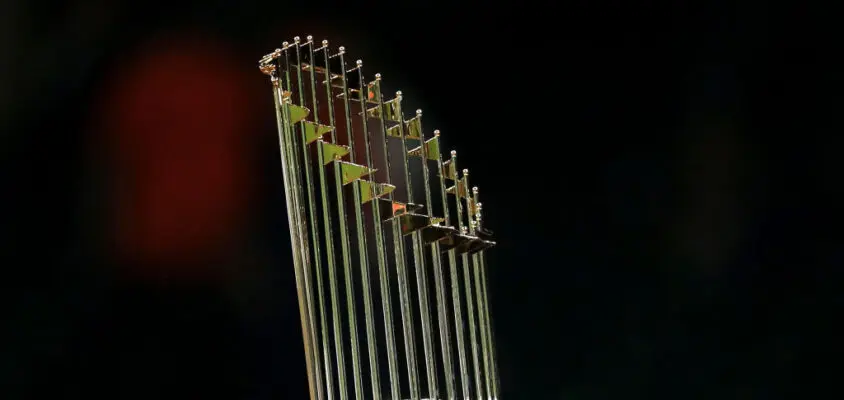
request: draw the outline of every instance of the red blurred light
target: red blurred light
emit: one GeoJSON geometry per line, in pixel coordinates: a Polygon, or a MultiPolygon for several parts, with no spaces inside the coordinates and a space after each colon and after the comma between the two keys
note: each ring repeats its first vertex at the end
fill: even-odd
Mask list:
{"type": "Polygon", "coordinates": [[[244,67],[249,64],[215,43],[193,38],[169,38],[144,48],[135,58],[123,60],[105,104],[105,131],[114,165],[116,212],[114,219],[116,230],[114,238],[119,254],[137,264],[146,265],[187,265],[231,242],[249,207],[249,150],[244,136],[254,129],[250,122],[253,113],[249,79],[244,73],[244,67]]]}

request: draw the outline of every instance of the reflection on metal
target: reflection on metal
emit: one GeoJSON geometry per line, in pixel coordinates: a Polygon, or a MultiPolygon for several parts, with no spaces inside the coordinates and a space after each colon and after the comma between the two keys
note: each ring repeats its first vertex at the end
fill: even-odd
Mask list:
{"type": "Polygon", "coordinates": [[[412,139],[420,139],[422,135],[421,132],[421,115],[417,115],[417,116],[405,121],[406,129],[406,137],[412,139]]]}
{"type": "Polygon", "coordinates": [[[322,160],[323,165],[331,164],[334,160],[339,159],[346,155],[350,152],[350,148],[346,146],[334,144],[319,140],[320,153],[323,155],[319,158],[322,160]]]}
{"type": "Polygon", "coordinates": [[[288,102],[285,106],[290,117],[290,123],[296,123],[302,121],[307,117],[310,112],[310,110],[304,107],[292,104],[288,102]]]}
{"type": "Polygon", "coordinates": [[[422,157],[423,149],[426,154],[426,158],[432,161],[436,161],[440,158],[439,139],[439,135],[425,141],[425,148],[418,146],[410,150],[409,150],[408,154],[415,157],[422,157]]]}
{"type": "Polygon", "coordinates": [[[315,123],[310,121],[303,121],[302,124],[306,144],[309,144],[319,139],[324,135],[332,131],[333,129],[332,127],[315,123]]]}
{"type": "Polygon", "coordinates": [[[447,193],[458,196],[460,199],[464,199],[468,198],[468,194],[466,186],[465,179],[457,180],[456,184],[446,189],[447,193]]]}
{"type": "Polygon", "coordinates": [[[376,198],[382,197],[392,192],[396,187],[392,185],[388,184],[372,182],[367,180],[356,180],[361,194],[361,203],[366,203],[376,198]]]}
{"type": "Polygon", "coordinates": [[[342,181],[343,185],[351,183],[375,171],[375,170],[365,166],[352,163],[348,162],[339,161],[339,157],[337,157],[337,162],[340,166],[341,174],[342,172],[342,181]]]}
{"type": "Polygon", "coordinates": [[[439,130],[426,138],[421,109],[407,119],[402,109],[402,92],[387,100],[383,94],[381,74],[366,83],[360,61],[348,64],[343,46],[332,52],[326,40],[319,47],[310,36],[304,42],[298,37],[260,59],[259,70],[270,77],[277,120],[281,159],[308,378],[311,399],[391,399],[499,399],[500,393],[488,283],[486,279],[487,250],[495,246],[491,233],[482,223],[482,208],[477,187],[470,190],[468,170],[458,170],[456,152],[443,160],[439,130]],[[399,316],[394,315],[397,300],[399,316]]]}
{"type": "MultiPolygon", "coordinates": [[[[371,108],[367,110],[367,116],[374,119],[379,119],[383,114],[384,120],[392,122],[402,122],[402,117],[400,109],[401,96],[398,96],[391,100],[383,102],[383,104],[379,106],[371,108]]],[[[370,94],[371,98],[376,99],[381,99],[381,95],[370,94]]]]}
{"type": "Polygon", "coordinates": [[[455,164],[451,160],[447,160],[442,163],[442,170],[440,175],[443,179],[447,179],[453,181],[457,179],[456,177],[457,175],[456,170],[454,166],[455,164]]]}

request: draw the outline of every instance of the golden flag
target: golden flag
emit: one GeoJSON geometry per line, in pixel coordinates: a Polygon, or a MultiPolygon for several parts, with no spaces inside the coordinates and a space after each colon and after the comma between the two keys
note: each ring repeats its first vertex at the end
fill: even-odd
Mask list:
{"type": "Polygon", "coordinates": [[[343,161],[338,161],[341,166],[342,181],[344,185],[352,182],[364,176],[368,175],[376,170],[365,166],[343,161]]]}
{"type": "Polygon", "coordinates": [[[367,86],[366,101],[370,103],[380,104],[381,100],[380,80],[376,80],[372,82],[370,82],[367,86]]]}
{"type": "Polygon", "coordinates": [[[402,116],[400,112],[400,104],[401,98],[397,97],[384,103],[384,118],[390,121],[397,122],[402,122],[402,116]]]}
{"type": "MultiPolygon", "coordinates": [[[[439,160],[440,155],[439,142],[439,137],[435,136],[425,142],[425,150],[427,159],[434,161],[439,160]]],[[[407,152],[409,156],[421,157],[422,146],[419,146],[407,152]]]]}
{"type": "Polygon", "coordinates": [[[446,189],[447,194],[452,194],[458,196],[458,198],[469,198],[464,179],[459,179],[455,185],[446,189]]]}
{"type": "Polygon", "coordinates": [[[303,131],[306,144],[309,144],[321,138],[325,134],[331,132],[334,128],[330,126],[323,125],[309,121],[305,121],[302,123],[303,127],[303,131]]]}
{"type": "Polygon", "coordinates": [[[451,160],[446,160],[448,161],[443,162],[442,166],[443,166],[442,176],[444,179],[448,179],[453,181],[456,180],[457,172],[451,160]]]}
{"type": "Polygon", "coordinates": [[[387,135],[392,137],[401,138],[401,127],[400,125],[396,125],[386,129],[387,133],[387,135]]]}
{"type": "Polygon", "coordinates": [[[431,221],[429,217],[425,215],[410,213],[403,213],[393,218],[398,218],[400,222],[401,229],[402,235],[407,235],[411,233],[427,227],[431,225],[431,221]]]}
{"type": "Polygon", "coordinates": [[[393,191],[396,187],[390,184],[378,183],[367,180],[359,179],[357,182],[359,186],[361,197],[361,202],[365,204],[375,198],[381,197],[393,191]]]}
{"type": "Polygon", "coordinates": [[[401,113],[399,112],[400,106],[400,98],[396,98],[383,103],[382,106],[378,106],[367,109],[367,116],[376,119],[382,116],[381,110],[383,107],[383,116],[385,120],[395,122],[401,122],[402,120],[401,113]]]}
{"type": "Polygon", "coordinates": [[[406,129],[406,137],[408,138],[420,140],[422,136],[421,125],[421,116],[417,115],[409,120],[405,121],[406,129]]]}
{"type": "Polygon", "coordinates": [[[350,148],[347,146],[334,144],[330,143],[320,140],[319,144],[321,148],[322,156],[322,162],[324,166],[330,163],[337,157],[342,157],[346,155],[350,152],[350,148]]]}
{"type": "Polygon", "coordinates": [[[476,203],[472,197],[466,197],[467,207],[467,211],[470,216],[477,217],[478,211],[476,204],[476,203]]]}
{"type": "Polygon", "coordinates": [[[423,228],[422,232],[422,236],[424,243],[428,244],[440,241],[451,235],[457,234],[457,230],[452,227],[442,226],[436,225],[432,225],[427,227],[423,228]]]}
{"type": "Polygon", "coordinates": [[[310,111],[308,108],[300,106],[290,103],[286,103],[285,106],[288,112],[290,119],[288,124],[292,125],[305,119],[309,115],[310,111]]]}

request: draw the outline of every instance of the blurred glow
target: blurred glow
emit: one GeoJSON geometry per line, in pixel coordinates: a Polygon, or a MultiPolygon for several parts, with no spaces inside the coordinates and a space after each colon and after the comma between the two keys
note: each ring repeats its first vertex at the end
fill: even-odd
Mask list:
{"type": "MultiPolygon", "coordinates": [[[[172,266],[201,265],[206,256],[213,257],[233,241],[249,206],[250,155],[245,136],[254,131],[252,120],[254,96],[249,90],[248,62],[234,55],[218,44],[195,38],[169,37],[145,47],[132,58],[123,60],[106,96],[105,133],[113,165],[114,189],[114,240],[119,256],[137,266],[167,265],[172,266]]],[[[191,276],[204,271],[190,270],[191,276]]]]}

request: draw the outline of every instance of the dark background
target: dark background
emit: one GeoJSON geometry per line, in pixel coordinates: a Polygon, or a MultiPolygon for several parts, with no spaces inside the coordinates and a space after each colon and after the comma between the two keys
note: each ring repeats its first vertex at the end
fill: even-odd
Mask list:
{"type": "Polygon", "coordinates": [[[426,127],[441,129],[448,149],[456,149],[482,193],[487,225],[496,232],[499,246],[490,252],[492,301],[503,393],[506,399],[803,398],[827,381],[820,355],[836,354],[820,340],[833,325],[841,296],[828,296],[836,281],[818,265],[842,265],[840,233],[822,233],[830,215],[821,214],[839,183],[839,75],[832,66],[833,13],[811,5],[789,8],[750,2],[631,2],[416,2],[252,2],[180,2],[4,1],[0,13],[0,177],[2,181],[0,236],[5,301],[1,396],[10,399],[41,395],[158,398],[302,399],[308,396],[269,82],[257,69],[258,58],[296,35],[328,39],[362,60],[369,76],[382,72],[388,90],[402,89],[410,109],[425,108],[426,127]]]}

